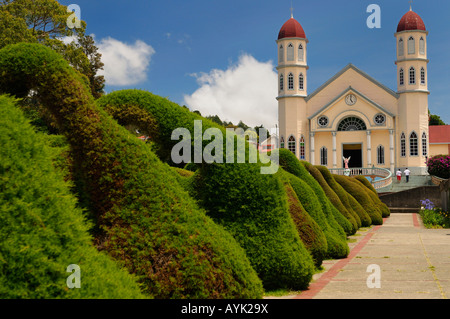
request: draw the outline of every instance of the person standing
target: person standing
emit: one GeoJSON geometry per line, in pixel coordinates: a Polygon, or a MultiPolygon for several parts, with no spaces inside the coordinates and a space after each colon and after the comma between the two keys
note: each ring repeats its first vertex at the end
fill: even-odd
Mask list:
{"type": "Polygon", "coordinates": [[[396,174],[397,178],[398,183],[399,182],[401,182],[402,174],[401,170],[399,168],[396,174]]]}
{"type": "Polygon", "coordinates": [[[405,171],[404,172],[406,177],[406,181],[408,184],[409,180],[410,174],[411,173],[409,169],[407,167],[405,171]]]}

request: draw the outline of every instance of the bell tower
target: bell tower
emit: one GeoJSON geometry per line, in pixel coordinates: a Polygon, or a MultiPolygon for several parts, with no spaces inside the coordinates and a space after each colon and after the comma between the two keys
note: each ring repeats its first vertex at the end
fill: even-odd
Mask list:
{"type": "Polygon", "coordinates": [[[397,131],[397,163],[400,168],[409,168],[413,174],[422,175],[426,174],[426,167],[425,162],[428,155],[428,97],[429,93],[428,88],[427,66],[429,61],[427,55],[427,40],[428,32],[421,17],[410,8],[410,11],[405,14],[400,21],[395,35],[397,50],[397,57],[396,61],[397,69],[397,92],[400,96],[398,104],[397,131]]]}
{"type": "Polygon", "coordinates": [[[307,45],[308,41],[302,27],[298,21],[294,19],[291,11],[291,17],[280,29],[277,41],[278,61],[277,72],[278,70],[278,104],[280,147],[291,150],[299,159],[304,159],[309,160],[309,151],[307,143],[309,139],[309,123],[307,117],[305,97],[307,97],[307,45]]]}

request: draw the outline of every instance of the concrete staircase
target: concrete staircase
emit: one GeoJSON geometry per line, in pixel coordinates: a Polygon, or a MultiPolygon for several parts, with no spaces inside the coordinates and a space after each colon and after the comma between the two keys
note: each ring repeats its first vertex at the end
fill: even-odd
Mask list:
{"type": "Polygon", "coordinates": [[[431,176],[410,176],[410,180],[407,184],[406,179],[403,175],[401,183],[397,181],[396,176],[393,176],[393,180],[391,185],[388,186],[377,190],[379,194],[386,193],[395,193],[420,187],[427,186],[433,186],[432,182],[431,181],[431,176]]]}

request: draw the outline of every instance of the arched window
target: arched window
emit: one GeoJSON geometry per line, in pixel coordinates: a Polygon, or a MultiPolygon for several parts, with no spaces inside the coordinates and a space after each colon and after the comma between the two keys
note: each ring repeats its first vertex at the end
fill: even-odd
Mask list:
{"type": "Polygon", "coordinates": [[[279,81],[280,79],[279,87],[280,91],[283,91],[284,89],[284,75],[282,74],[281,73],[280,77],[279,81]]]}
{"type": "Polygon", "coordinates": [[[288,147],[289,151],[291,151],[295,156],[296,152],[296,141],[294,136],[290,136],[289,140],[288,141],[288,147]]]}
{"type": "Polygon", "coordinates": [[[404,42],[402,38],[400,38],[398,44],[398,54],[399,56],[403,56],[404,54],[404,42]]]}
{"type": "Polygon", "coordinates": [[[298,61],[299,61],[303,62],[304,60],[304,49],[302,44],[300,44],[298,48],[298,61]]]}
{"type": "Polygon", "coordinates": [[[287,61],[294,61],[294,47],[292,43],[289,43],[288,47],[287,48],[287,61]]]}
{"type": "Polygon", "coordinates": [[[399,83],[400,85],[404,85],[404,71],[402,67],[399,72],[399,83]]]}
{"type": "Polygon", "coordinates": [[[299,78],[299,90],[304,90],[304,77],[303,73],[300,73],[299,78]]]}
{"type": "Polygon", "coordinates": [[[367,127],[365,123],[360,119],[356,117],[347,117],[340,122],[338,127],[338,131],[363,131],[367,130],[367,127]]]}
{"type": "Polygon", "coordinates": [[[418,138],[416,133],[414,132],[413,131],[410,135],[409,141],[410,145],[410,156],[418,156],[418,138]]]}
{"type": "Polygon", "coordinates": [[[422,154],[423,156],[427,156],[428,154],[428,150],[427,143],[428,145],[427,139],[427,135],[424,131],[423,133],[422,136],[422,154]]]}
{"type": "Polygon", "coordinates": [[[415,39],[411,36],[408,40],[408,54],[415,54],[415,39]]]}
{"type": "Polygon", "coordinates": [[[320,150],[320,157],[321,165],[323,166],[327,166],[328,164],[328,152],[326,147],[322,147],[320,150]]]}
{"type": "Polygon", "coordinates": [[[425,70],[422,66],[421,71],[421,84],[424,85],[426,84],[426,81],[425,70]]]}
{"type": "Polygon", "coordinates": [[[425,41],[423,37],[421,37],[419,43],[419,53],[422,55],[426,54],[425,53],[425,41]]]}
{"type": "Polygon", "coordinates": [[[285,62],[284,61],[284,50],[283,45],[280,45],[279,50],[279,63],[285,62]]]}
{"type": "Polygon", "coordinates": [[[383,146],[381,144],[377,149],[377,164],[380,165],[384,165],[385,163],[385,150],[383,146]]]}
{"type": "Polygon", "coordinates": [[[303,135],[302,134],[300,141],[300,158],[301,160],[305,160],[305,154],[306,156],[305,147],[305,139],[303,135]]]}
{"type": "Polygon", "coordinates": [[[291,73],[289,73],[288,78],[288,90],[293,90],[294,88],[294,75],[291,73]]]}
{"type": "Polygon", "coordinates": [[[415,76],[415,71],[414,67],[411,67],[409,71],[409,84],[412,85],[416,83],[415,76]]]}
{"type": "Polygon", "coordinates": [[[285,148],[285,143],[284,138],[285,137],[281,136],[280,143],[280,148],[285,148]]]}
{"type": "Polygon", "coordinates": [[[401,157],[406,157],[406,138],[404,133],[402,133],[401,136],[400,140],[401,148],[401,157]]]}

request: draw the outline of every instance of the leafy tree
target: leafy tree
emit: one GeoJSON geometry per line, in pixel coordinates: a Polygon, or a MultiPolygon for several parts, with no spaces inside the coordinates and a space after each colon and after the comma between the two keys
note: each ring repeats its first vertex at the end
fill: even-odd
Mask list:
{"type": "Polygon", "coordinates": [[[437,115],[432,115],[431,113],[430,118],[429,125],[431,126],[446,125],[446,123],[437,115]]]}

